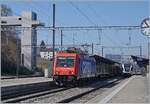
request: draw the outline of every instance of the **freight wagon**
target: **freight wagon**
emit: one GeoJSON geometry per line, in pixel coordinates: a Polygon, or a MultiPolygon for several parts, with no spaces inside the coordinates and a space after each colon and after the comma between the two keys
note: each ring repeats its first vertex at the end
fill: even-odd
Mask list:
{"type": "Polygon", "coordinates": [[[122,73],[122,68],[120,63],[116,62],[106,58],[102,57],[98,55],[94,55],[90,57],[92,57],[95,58],[96,62],[96,70],[97,74],[96,72],[97,76],[98,77],[108,77],[117,75],[121,75],[122,73]]]}

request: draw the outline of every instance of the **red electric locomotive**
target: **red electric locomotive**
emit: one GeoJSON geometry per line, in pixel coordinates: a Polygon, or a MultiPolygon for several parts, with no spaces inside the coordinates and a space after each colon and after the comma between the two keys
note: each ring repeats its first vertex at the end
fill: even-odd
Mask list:
{"type": "Polygon", "coordinates": [[[86,55],[82,55],[78,53],[61,52],[58,52],[56,55],[54,63],[53,72],[53,78],[56,84],[61,86],[66,84],[69,83],[73,83],[77,82],[77,80],[84,78],[91,77],[95,77],[96,68],[95,59],[90,57],[86,55]]]}

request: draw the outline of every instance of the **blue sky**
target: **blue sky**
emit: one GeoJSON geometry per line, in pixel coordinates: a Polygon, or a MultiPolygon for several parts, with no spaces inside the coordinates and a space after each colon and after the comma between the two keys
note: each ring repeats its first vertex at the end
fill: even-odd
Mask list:
{"type": "MultiPolygon", "coordinates": [[[[124,1],[126,0],[121,1],[117,0],[118,1],[112,0],[114,1],[108,0],[105,2],[104,0],[90,1],[82,2],[84,1],[78,1],[78,2],[66,0],[64,1],[52,1],[54,0],[47,1],[49,0],[39,1],[22,1],[18,2],[16,1],[12,2],[11,0],[9,1],[2,0],[1,3],[6,4],[13,10],[15,16],[16,15],[20,15],[22,11],[33,11],[37,13],[38,17],[38,18],[41,22],[45,23],[45,26],[52,26],[52,4],[55,3],[56,5],[56,26],[80,26],[99,25],[103,26],[109,25],[107,26],[116,25],[136,25],[136,26],[140,25],[143,19],[148,17],[148,0],[134,1],[124,1]],[[80,12],[78,11],[73,5],[77,7],[82,11],[80,12]],[[90,19],[85,18],[82,13],[83,13],[90,19]]],[[[143,54],[147,56],[147,42],[148,42],[146,37],[142,35],[140,30],[125,31],[123,30],[103,30],[102,33],[101,38],[102,38],[101,42],[101,46],[127,46],[127,45],[129,41],[129,33],[131,36],[131,46],[137,46],[142,45],[143,49],[143,54]]],[[[86,31],[65,31],[63,32],[64,36],[64,44],[73,44],[73,34],[75,34],[75,42],[76,44],[93,43],[99,43],[98,35],[98,31],[90,31],[84,30],[86,31]]],[[[41,30],[39,31],[38,32],[38,42],[39,44],[41,40],[46,40],[46,43],[51,44],[52,42],[52,32],[50,31],[45,30],[41,30]]],[[[60,31],[56,31],[56,43],[60,43],[60,31]]],[[[95,52],[97,52],[101,50],[100,46],[95,46],[95,52]]],[[[133,52],[129,54],[137,54],[138,49],[135,50],[130,52],[133,52]]],[[[112,52],[116,52],[111,49],[109,51],[112,52]]]]}

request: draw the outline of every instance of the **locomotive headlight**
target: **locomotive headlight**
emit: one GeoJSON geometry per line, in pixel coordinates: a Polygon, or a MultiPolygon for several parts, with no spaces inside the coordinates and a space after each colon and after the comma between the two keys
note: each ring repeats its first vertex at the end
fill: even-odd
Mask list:
{"type": "Polygon", "coordinates": [[[60,73],[56,71],[56,74],[58,74],[60,73]]]}
{"type": "Polygon", "coordinates": [[[71,73],[72,74],[74,74],[73,70],[71,73]]]}
{"type": "Polygon", "coordinates": [[[69,71],[69,74],[74,74],[74,72],[73,71],[69,71]]]}

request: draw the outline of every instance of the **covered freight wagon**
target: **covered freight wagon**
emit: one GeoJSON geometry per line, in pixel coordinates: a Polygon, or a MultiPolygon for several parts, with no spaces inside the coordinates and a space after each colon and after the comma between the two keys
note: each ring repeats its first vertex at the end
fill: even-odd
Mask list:
{"type": "Polygon", "coordinates": [[[121,64],[117,62],[111,60],[97,55],[95,55],[91,56],[91,57],[95,58],[96,62],[96,69],[97,73],[96,73],[98,77],[111,76],[118,75],[122,73],[121,64]]]}

